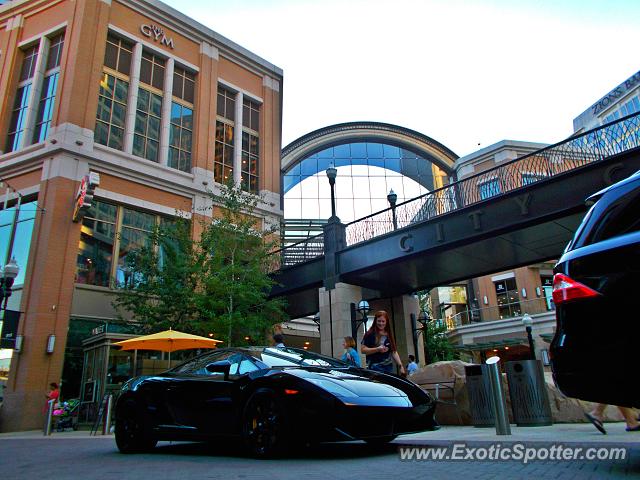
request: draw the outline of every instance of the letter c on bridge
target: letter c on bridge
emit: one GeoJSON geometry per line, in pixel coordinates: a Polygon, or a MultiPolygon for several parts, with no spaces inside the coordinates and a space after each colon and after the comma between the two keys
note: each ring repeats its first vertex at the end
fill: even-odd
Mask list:
{"type": "Polygon", "coordinates": [[[401,237],[399,241],[399,246],[402,251],[407,252],[411,252],[413,249],[413,239],[411,234],[406,234],[401,237]]]}

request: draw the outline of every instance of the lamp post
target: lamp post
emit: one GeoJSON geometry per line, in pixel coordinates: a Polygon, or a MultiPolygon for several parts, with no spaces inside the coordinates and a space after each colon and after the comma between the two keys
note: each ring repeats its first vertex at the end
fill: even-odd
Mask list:
{"type": "Polygon", "coordinates": [[[397,230],[396,204],[397,200],[397,194],[391,189],[388,194],[387,197],[388,202],[391,206],[392,212],[392,216],[393,230],[397,230]]]}
{"type": "Polygon", "coordinates": [[[331,193],[331,211],[332,213],[329,222],[334,222],[339,221],[336,215],[335,194],[334,189],[335,191],[335,182],[337,174],[337,170],[332,162],[326,170],[326,174],[329,180],[330,187],[331,193]]]}
{"type": "Polygon", "coordinates": [[[352,337],[357,341],[357,333],[359,328],[361,324],[366,324],[367,320],[368,320],[367,316],[370,310],[369,303],[365,300],[361,300],[357,306],[353,303],[351,303],[351,315],[352,337]],[[360,313],[361,317],[362,318],[358,319],[357,318],[356,312],[360,313]]]}
{"type": "Polygon", "coordinates": [[[522,318],[522,322],[525,327],[527,335],[529,345],[530,353],[531,360],[535,360],[535,350],[534,343],[532,335],[532,322],[533,324],[532,317],[527,313],[525,313],[522,318]]]}
{"type": "MultiPolygon", "coordinates": [[[[412,324],[412,329],[414,344],[414,349],[416,360],[419,364],[418,336],[420,332],[427,332],[428,328],[428,323],[432,320],[426,311],[422,310],[419,315],[417,319],[416,319],[414,314],[411,314],[412,324]],[[421,324],[418,328],[416,321],[421,324]]],[[[426,366],[428,363],[428,351],[426,342],[424,342],[425,364],[426,366]]]]}

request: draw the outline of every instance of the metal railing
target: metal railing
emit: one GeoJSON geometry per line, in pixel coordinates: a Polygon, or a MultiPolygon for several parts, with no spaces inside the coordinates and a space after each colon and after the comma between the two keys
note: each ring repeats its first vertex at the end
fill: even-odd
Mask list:
{"type": "Polygon", "coordinates": [[[488,307],[467,309],[450,316],[443,320],[449,330],[465,325],[482,323],[520,317],[526,313],[532,315],[550,312],[553,311],[553,304],[548,304],[546,298],[542,297],[533,299],[507,303],[501,305],[488,307]]]}
{"type": "MultiPolygon", "coordinates": [[[[530,185],[640,146],[640,114],[635,114],[576,136],[490,169],[399,204],[395,208],[395,215],[398,229],[485,201],[489,199],[530,185]]],[[[347,245],[353,245],[393,231],[393,209],[389,208],[347,224],[346,231],[347,245]]]]}
{"type": "MultiPolygon", "coordinates": [[[[423,221],[429,220],[550,178],[640,146],[640,114],[634,114],[578,135],[493,168],[450,184],[441,188],[401,203],[395,207],[396,224],[398,229],[423,221]]],[[[394,231],[393,208],[383,210],[346,224],[346,243],[350,246],[394,231]]],[[[318,235],[291,245],[287,245],[274,253],[274,265],[275,269],[308,261],[324,254],[323,235],[318,235]]]]}

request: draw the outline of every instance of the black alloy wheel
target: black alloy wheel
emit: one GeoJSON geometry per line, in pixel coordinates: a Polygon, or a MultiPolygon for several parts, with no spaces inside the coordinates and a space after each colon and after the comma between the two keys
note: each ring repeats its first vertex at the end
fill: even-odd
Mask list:
{"type": "Polygon", "coordinates": [[[135,401],[129,400],[119,408],[116,417],[115,434],[115,438],[118,449],[123,453],[136,453],[148,451],[154,448],[157,442],[151,434],[149,425],[141,408],[135,401]]]}
{"type": "Polygon", "coordinates": [[[242,420],[242,437],[245,446],[252,455],[261,458],[273,457],[283,453],[288,442],[288,432],[284,410],[274,392],[269,389],[258,389],[249,399],[244,410],[242,420]]]}

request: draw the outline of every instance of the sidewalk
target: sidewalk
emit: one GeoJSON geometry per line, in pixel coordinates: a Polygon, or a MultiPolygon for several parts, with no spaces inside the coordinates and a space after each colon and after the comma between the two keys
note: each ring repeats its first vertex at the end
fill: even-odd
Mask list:
{"type": "MultiPolygon", "coordinates": [[[[640,446],[640,432],[625,432],[625,422],[611,422],[605,424],[607,435],[600,434],[591,423],[556,424],[551,426],[535,427],[519,427],[511,424],[511,436],[496,435],[494,427],[480,428],[468,426],[443,426],[440,430],[400,436],[395,443],[415,445],[446,444],[456,442],[524,442],[576,444],[628,444],[632,446],[640,446]]],[[[89,430],[75,431],[53,432],[49,437],[45,437],[41,430],[21,432],[0,433],[0,441],[4,439],[68,439],[72,438],[113,439],[113,435],[91,435],[89,430]]]]}
{"type": "Polygon", "coordinates": [[[589,444],[601,444],[606,443],[627,444],[640,447],[640,432],[625,432],[625,422],[605,422],[606,435],[601,434],[591,423],[568,423],[537,427],[519,427],[513,424],[511,426],[511,435],[497,435],[494,427],[477,428],[470,426],[443,426],[440,430],[432,432],[425,432],[402,436],[395,442],[420,445],[434,443],[463,442],[521,442],[589,444]]]}

